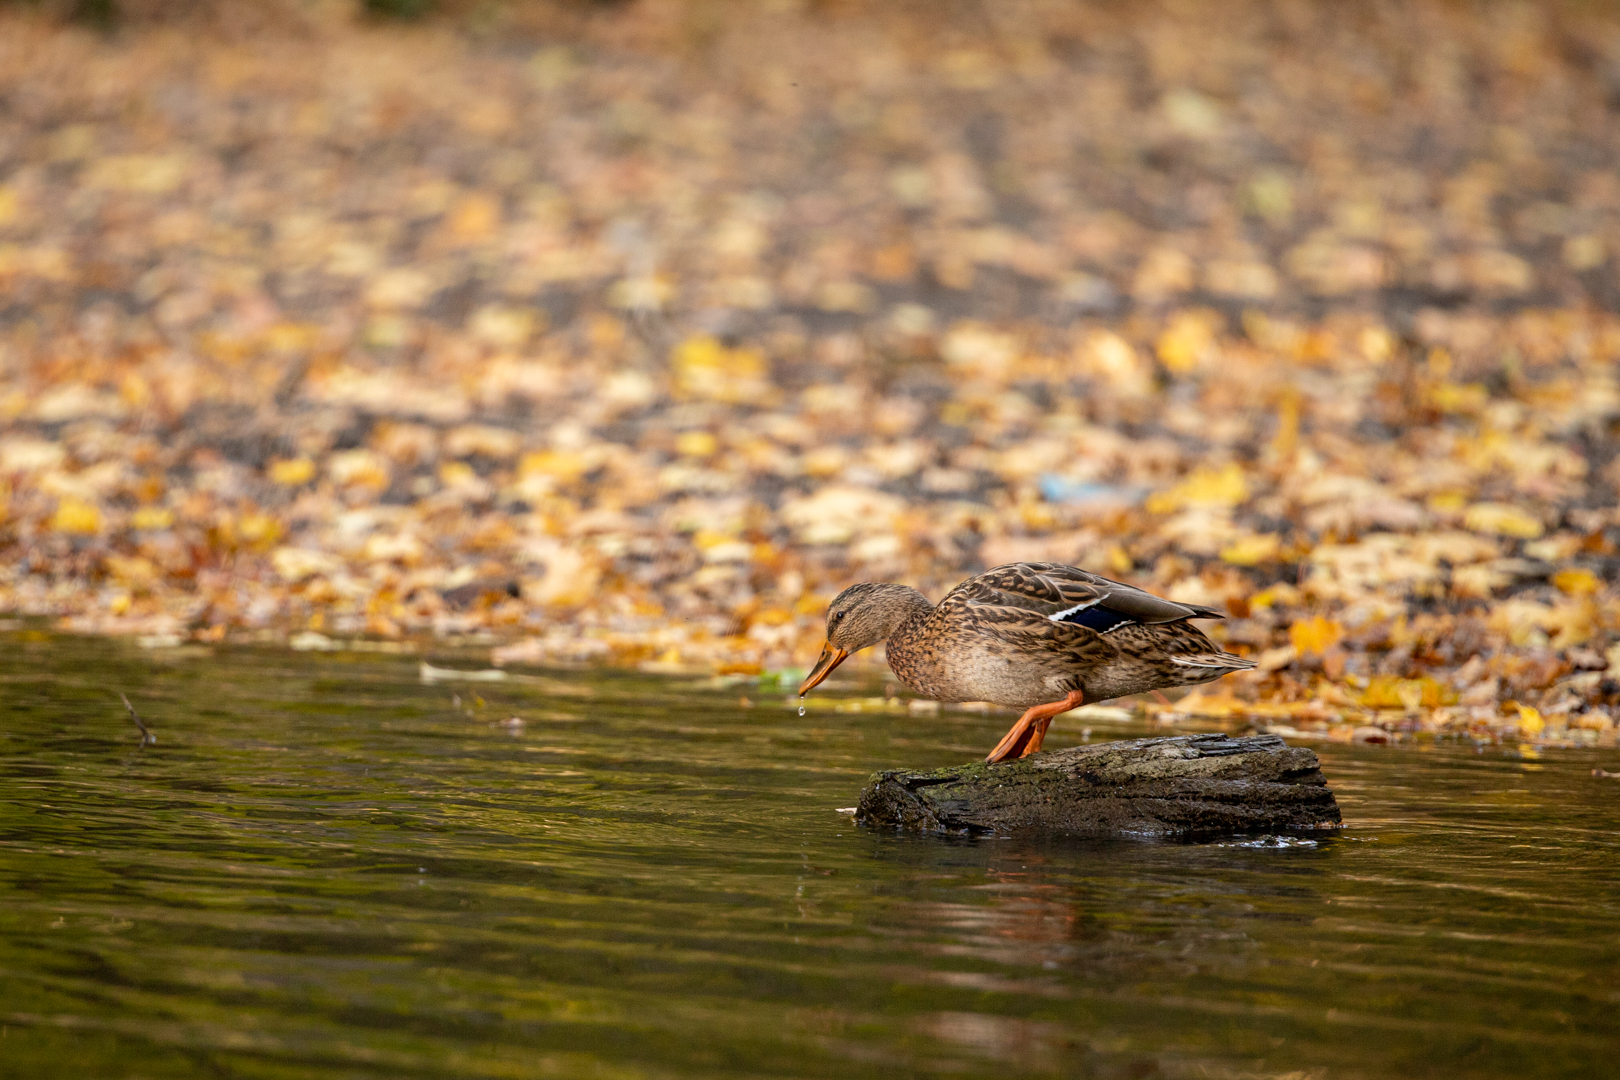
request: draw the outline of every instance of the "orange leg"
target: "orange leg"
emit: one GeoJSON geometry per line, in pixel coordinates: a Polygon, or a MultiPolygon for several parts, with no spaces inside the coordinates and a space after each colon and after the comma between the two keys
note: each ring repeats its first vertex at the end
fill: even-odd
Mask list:
{"type": "Polygon", "coordinates": [[[990,762],[999,762],[1015,757],[1022,757],[1039,751],[1052,718],[1077,707],[1083,703],[1083,693],[1077,690],[1071,692],[1059,701],[1033,706],[1023,714],[985,759],[990,762]]]}

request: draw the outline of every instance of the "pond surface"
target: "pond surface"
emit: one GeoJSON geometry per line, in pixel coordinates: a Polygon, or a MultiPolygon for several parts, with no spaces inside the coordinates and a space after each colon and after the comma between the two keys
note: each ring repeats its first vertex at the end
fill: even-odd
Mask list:
{"type": "MultiPolygon", "coordinates": [[[[1617,768],[1613,751],[1555,751],[1533,760],[1471,745],[1317,748],[1350,828],[1323,842],[1162,844],[906,837],[854,827],[847,812],[873,769],[969,761],[995,742],[1009,717],[949,713],[932,719],[816,709],[802,719],[775,694],[643,676],[563,672],[523,681],[423,684],[415,658],[358,653],[302,654],[242,648],[187,655],[12,631],[0,644],[0,1074],[35,1077],[876,1077],[1612,1077],[1620,1056],[1620,782],[1593,777],[1594,765],[1617,768]],[[117,693],[127,692],[159,740],[143,747],[117,693]]],[[[1094,739],[1142,735],[1145,728],[1090,722],[1094,739]]],[[[1078,742],[1080,722],[1058,720],[1048,746],[1078,742]]]]}

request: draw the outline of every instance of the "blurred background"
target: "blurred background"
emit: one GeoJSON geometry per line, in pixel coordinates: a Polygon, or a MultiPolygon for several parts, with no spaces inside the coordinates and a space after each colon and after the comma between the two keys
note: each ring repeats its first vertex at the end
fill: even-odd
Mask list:
{"type": "Polygon", "coordinates": [[[1219,636],[1263,661],[1252,680],[1195,699],[1208,711],[1269,707],[1291,724],[1336,725],[1346,718],[1612,740],[1616,446],[1620,215],[1620,14],[1598,3],[891,3],[704,0],[573,2],[13,0],[0,11],[0,610],[55,617],[69,630],[134,634],[151,644],[232,639],[485,642],[507,664],[603,660],[661,670],[769,675],[815,656],[826,599],[852,580],[906,580],[936,597],[966,574],[1015,558],[1066,561],[1233,614],[1219,636]]]}

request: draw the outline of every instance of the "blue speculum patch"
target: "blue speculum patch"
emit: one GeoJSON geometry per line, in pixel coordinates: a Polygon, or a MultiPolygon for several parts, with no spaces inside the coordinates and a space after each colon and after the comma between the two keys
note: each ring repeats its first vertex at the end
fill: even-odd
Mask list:
{"type": "Polygon", "coordinates": [[[1103,606],[1092,606],[1074,612],[1064,617],[1062,621],[1084,626],[1100,633],[1104,633],[1135,621],[1131,617],[1103,606]]]}

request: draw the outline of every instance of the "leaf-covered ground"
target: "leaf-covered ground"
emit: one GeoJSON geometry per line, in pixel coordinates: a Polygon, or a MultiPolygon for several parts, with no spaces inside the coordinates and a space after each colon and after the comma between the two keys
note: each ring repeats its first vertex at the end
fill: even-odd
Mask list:
{"type": "Polygon", "coordinates": [[[53,615],[69,630],[174,639],[404,640],[488,635],[498,662],[600,661],[745,674],[801,665],[815,654],[826,599],[852,580],[903,579],[936,596],[967,574],[1009,559],[1059,559],[1232,613],[1213,633],[1261,669],[1155,708],[1373,739],[1424,730],[1610,743],[1620,686],[1620,592],[1616,592],[1620,321],[1620,21],[1607,7],[1407,3],[752,5],[649,2],[597,9],[518,5],[411,27],[367,25],[324,6],[238,30],[150,22],[103,36],[9,5],[0,21],[0,610],[53,615]]]}

